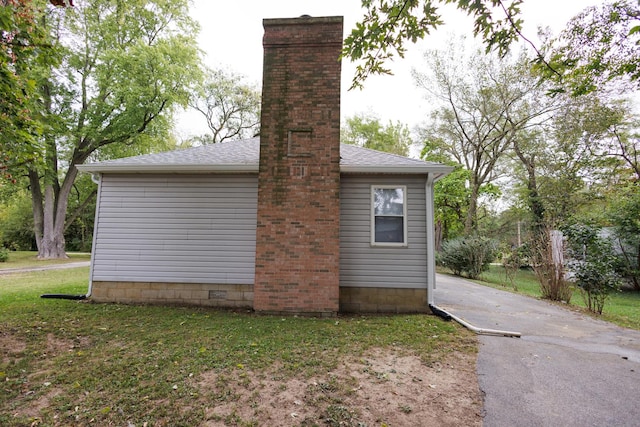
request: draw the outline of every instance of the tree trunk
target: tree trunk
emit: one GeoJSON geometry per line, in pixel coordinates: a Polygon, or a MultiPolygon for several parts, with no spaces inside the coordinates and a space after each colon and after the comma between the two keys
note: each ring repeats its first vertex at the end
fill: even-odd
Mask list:
{"type": "Polygon", "coordinates": [[[477,202],[479,191],[479,187],[474,181],[471,185],[471,191],[468,210],[467,215],[465,220],[464,235],[470,235],[477,231],[477,202]]]}
{"type": "Polygon", "coordinates": [[[527,203],[533,217],[532,226],[532,231],[534,236],[543,232],[546,226],[545,223],[545,209],[540,196],[537,186],[537,181],[535,155],[531,155],[528,159],[522,151],[517,141],[514,141],[513,146],[516,154],[527,171],[527,203]]]}
{"type": "MultiPolygon", "coordinates": [[[[63,259],[68,258],[65,251],[64,226],[67,204],[71,186],[66,187],[70,174],[74,180],[78,170],[71,164],[65,180],[65,189],[60,188],[58,176],[58,154],[55,138],[50,134],[46,134],[44,138],[45,144],[45,157],[43,181],[41,187],[40,178],[36,170],[29,170],[34,220],[34,229],[38,251],[37,259],[63,259]]],[[[43,95],[45,111],[53,116],[52,108],[51,83],[47,80],[43,86],[43,95]]]]}
{"type": "Polygon", "coordinates": [[[44,224],[43,226],[44,219],[42,195],[40,185],[39,177],[36,171],[32,170],[29,170],[28,175],[30,183],[30,187],[32,203],[32,209],[34,221],[33,227],[36,244],[38,250],[42,245],[44,224]]]}
{"type": "MultiPolygon", "coordinates": [[[[43,219],[42,224],[40,244],[38,244],[38,259],[64,259],[68,258],[65,249],[65,240],[64,236],[66,215],[69,197],[78,171],[75,165],[71,165],[67,173],[63,184],[60,188],[57,197],[55,197],[54,185],[46,185],[44,192],[44,206],[41,205],[43,219]]],[[[36,209],[34,205],[34,219],[36,209]]]]}
{"type": "Polygon", "coordinates": [[[440,251],[443,237],[443,225],[442,221],[437,221],[435,224],[435,229],[434,238],[435,242],[434,246],[436,251],[438,252],[440,251]]]}
{"type": "MultiPolygon", "coordinates": [[[[63,259],[68,258],[65,251],[64,226],[64,215],[60,218],[56,213],[61,202],[60,197],[56,199],[53,185],[45,185],[44,193],[43,226],[41,232],[42,237],[38,246],[38,259],[63,259]]],[[[68,194],[66,198],[68,201],[68,194]]]]}
{"type": "Polygon", "coordinates": [[[534,167],[528,168],[528,180],[527,184],[528,194],[528,202],[533,218],[532,228],[534,233],[539,233],[545,228],[545,209],[540,197],[537,187],[537,181],[534,167]]]}
{"type": "Polygon", "coordinates": [[[38,177],[36,172],[30,170],[29,175],[30,180],[34,222],[34,231],[38,253],[37,259],[64,259],[68,258],[65,251],[64,226],[65,215],[55,214],[62,209],[66,210],[69,193],[61,192],[58,198],[55,197],[54,187],[50,184],[45,186],[44,193],[44,198],[43,196],[38,177]]]}

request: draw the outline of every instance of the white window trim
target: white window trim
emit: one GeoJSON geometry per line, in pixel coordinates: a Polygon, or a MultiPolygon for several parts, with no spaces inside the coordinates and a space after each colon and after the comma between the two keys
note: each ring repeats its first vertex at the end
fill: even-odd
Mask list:
{"type": "Polygon", "coordinates": [[[370,190],[370,245],[373,247],[408,247],[407,206],[407,201],[408,197],[406,185],[371,185],[370,190]],[[403,242],[375,242],[375,209],[374,205],[375,199],[375,189],[398,189],[399,187],[403,192],[403,242]]]}

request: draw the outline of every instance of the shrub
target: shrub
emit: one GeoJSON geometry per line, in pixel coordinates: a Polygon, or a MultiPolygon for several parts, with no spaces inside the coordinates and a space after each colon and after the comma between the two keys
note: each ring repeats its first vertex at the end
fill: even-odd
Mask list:
{"type": "Polygon", "coordinates": [[[586,305],[590,311],[601,314],[606,301],[611,292],[620,290],[621,278],[616,272],[616,267],[618,259],[614,251],[610,240],[600,236],[600,229],[582,224],[577,224],[566,228],[562,230],[568,238],[570,254],[572,258],[568,265],[575,278],[576,284],[580,289],[586,305]]]}
{"type": "Polygon", "coordinates": [[[618,274],[627,279],[634,289],[640,290],[640,189],[637,185],[631,187],[628,194],[624,194],[614,203],[611,214],[611,218],[614,228],[614,233],[617,240],[619,264],[617,270],[618,274]]]}
{"type": "Polygon", "coordinates": [[[444,242],[439,257],[439,262],[445,267],[449,268],[456,275],[461,276],[464,272],[468,278],[474,279],[478,278],[483,271],[487,270],[488,266],[494,259],[496,255],[496,246],[495,242],[487,238],[476,236],[467,236],[458,238],[444,242]]]}
{"type": "Polygon", "coordinates": [[[613,265],[607,263],[602,260],[597,260],[586,262],[579,262],[574,265],[572,269],[575,276],[577,286],[581,289],[585,303],[590,311],[601,314],[606,301],[611,293],[619,290],[621,281],[614,269],[613,265]]]}
{"type": "Polygon", "coordinates": [[[32,250],[36,249],[33,225],[33,216],[31,204],[31,200],[27,192],[23,190],[18,190],[10,199],[0,206],[0,246],[7,247],[13,250],[32,250]]]}
{"type": "Polygon", "coordinates": [[[530,252],[529,245],[525,243],[525,244],[502,249],[501,253],[502,263],[504,270],[506,280],[514,290],[518,290],[515,279],[516,279],[518,271],[530,267],[530,252]]]}
{"type": "Polygon", "coordinates": [[[9,250],[5,248],[0,247],[0,262],[5,262],[8,260],[9,256],[9,250]]]}
{"type": "Polygon", "coordinates": [[[529,243],[525,241],[522,245],[503,250],[502,256],[502,260],[503,266],[511,268],[516,270],[521,269],[526,269],[531,267],[531,248],[529,243]]]}
{"type": "Polygon", "coordinates": [[[618,247],[620,251],[618,255],[618,262],[616,268],[616,272],[627,281],[636,291],[640,291],[640,243],[630,243],[628,238],[617,236],[616,238],[618,247]]]}

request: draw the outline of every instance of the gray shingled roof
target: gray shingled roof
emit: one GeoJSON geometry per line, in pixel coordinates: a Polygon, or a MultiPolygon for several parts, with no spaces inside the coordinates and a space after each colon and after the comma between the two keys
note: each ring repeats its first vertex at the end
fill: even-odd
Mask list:
{"type": "MultiPolygon", "coordinates": [[[[106,172],[134,172],[138,173],[167,172],[258,172],[260,138],[255,138],[208,145],[198,147],[87,164],[77,166],[80,171],[99,173],[106,172]]],[[[341,144],[341,158],[340,165],[342,173],[401,173],[418,174],[433,173],[446,175],[452,168],[441,164],[423,161],[346,144],[341,144]]]]}

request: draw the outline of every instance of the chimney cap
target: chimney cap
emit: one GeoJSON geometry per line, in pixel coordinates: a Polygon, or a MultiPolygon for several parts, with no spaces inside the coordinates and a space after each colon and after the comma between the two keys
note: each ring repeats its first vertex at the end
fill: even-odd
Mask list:
{"type": "Polygon", "coordinates": [[[313,17],[309,15],[303,15],[296,18],[267,18],[263,19],[263,26],[286,25],[291,25],[302,24],[306,25],[313,24],[331,24],[333,23],[342,25],[343,21],[343,16],[337,16],[313,17]]]}

